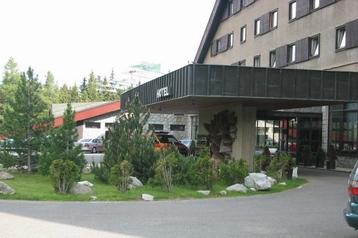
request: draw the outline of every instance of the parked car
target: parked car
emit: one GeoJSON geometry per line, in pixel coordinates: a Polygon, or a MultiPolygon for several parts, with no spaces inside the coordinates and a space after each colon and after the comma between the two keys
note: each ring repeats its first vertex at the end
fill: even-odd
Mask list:
{"type": "Polygon", "coordinates": [[[351,227],[358,229],[358,170],[358,160],[350,174],[348,181],[348,200],[346,208],[343,211],[346,223],[351,227]]]}
{"type": "Polygon", "coordinates": [[[165,132],[157,132],[153,134],[153,135],[155,139],[155,150],[164,149],[165,149],[171,146],[171,144],[174,144],[180,153],[184,155],[188,155],[188,148],[174,137],[174,136],[169,134],[165,132]]]}
{"type": "Polygon", "coordinates": [[[98,138],[82,138],[84,139],[80,139],[77,143],[76,141],[75,146],[82,144],[82,151],[85,151],[93,153],[102,152],[104,151],[104,147],[102,139],[98,138]]]}

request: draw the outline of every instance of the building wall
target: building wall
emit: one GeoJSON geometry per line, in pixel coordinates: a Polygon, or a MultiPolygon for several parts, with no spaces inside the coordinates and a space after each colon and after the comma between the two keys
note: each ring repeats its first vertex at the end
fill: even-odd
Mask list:
{"type": "Polygon", "coordinates": [[[90,138],[105,137],[105,132],[109,129],[105,126],[106,124],[107,123],[112,123],[116,120],[115,119],[118,114],[117,112],[113,113],[106,114],[86,120],[84,122],[81,130],[78,130],[79,135],[79,139],[86,138],[90,138]],[[86,127],[86,122],[93,122],[100,123],[100,128],[90,128],[86,127]]]}
{"type": "Polygon", "coordinates": [[[234,33],[234,42],[233,47],[212,57],[211,50],[208,51],[204,61],[205,64],[228,64],[230,65],[242,60],[246,60],[246,66],[253,66],[253,57],[260,54],[260,67],[269,67],[269,52],[285,45],[293,43],[301,39],[314,36],[320,34],[320,52],[318,57],[298,63],[296,63],[286,66],[289,68],[312,69],[328,69],[354,71],[358,71],[358,48],[355,48],[336,52],[335,46],[336,38],[336,28],[354,20],[358,18],[354,9],[358,9],[358,1],[354,0],[342,0],[317,10],[313,11],[309,14],[293,21],[289,21],[289,1],[279,0],[267,0],[263,1],[257,1],[225,20],[220,24],[213,40],[218,39],[223,36],[230,33],[234,33]],[[255,19],[259,18],[263,15],[276,9],[278,10],[278,27],[262,35],[254,36],[254,25],[255,19]],[[240,44],[240,28],[245,25],[247,26],[246,42],[240,44]]]}

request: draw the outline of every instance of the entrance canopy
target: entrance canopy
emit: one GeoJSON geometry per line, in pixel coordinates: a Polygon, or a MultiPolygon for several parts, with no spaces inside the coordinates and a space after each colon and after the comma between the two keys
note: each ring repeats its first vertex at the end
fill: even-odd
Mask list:
{"type": "Polygon", "coordinates": [[[153,113],[192,114],[198,113],[199,109],[240,104],[249,107],[255,107],[261,111],[309,107],[358,102],[358,72],[352,72],[294,69],[261,68],[257,67],[191,64],[162,76],[137,87],[121,95],[121,108],[125,110],[125,103],[138,93],[141,103],[147,107],[153,113]]]}

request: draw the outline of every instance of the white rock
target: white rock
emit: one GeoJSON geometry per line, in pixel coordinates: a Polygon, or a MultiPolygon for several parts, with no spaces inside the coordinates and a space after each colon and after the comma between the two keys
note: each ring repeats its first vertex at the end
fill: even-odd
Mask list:
{"type": "Polygon", "coordinates": [[[282,182],[278,185],[286,186],[287,184],[284,182],[282,182]]]}
{"type": "Polygon", "coordinates": [[[154,196],[147,194],[142,194],[141,197],[143,200],[148,201],[153,201],[154,200],[154,196]]]}
{"type": "Polygon", "coordinates": [[[77,183],[83,185],[90,187],[93,187],[93,184],[87,181],[81,181],[77,183]]]}
{"type": "Polygon", "coordinates": [[[210,193],[210,191],[208,190],[198,190],[200,191],[196,191],[205,195],[209,195],[210,193]]]}
{"type": "Polygon", "coordinates": [[[223,190],[218,193],[222,195],[227,195],[227,192],[224,190],[223,190]]]}
{"type": "Polygon", "coordinates": [[[231,186],[226,188],[226,190],[231,191],[235,191],[242,192],[246,193],[248,189],[243,185],[241,184],[235,184],[231,186]]]}

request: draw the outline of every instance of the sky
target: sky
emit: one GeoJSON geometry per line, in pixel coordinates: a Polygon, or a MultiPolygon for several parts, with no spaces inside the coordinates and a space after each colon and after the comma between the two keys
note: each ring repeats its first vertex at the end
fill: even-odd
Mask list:
{"type": "Polygon", "coordinates": [[[95,75],[109,78],[112,70],[118,75],[129,66],[138,64],[142,61],[161,64],[161,71],[165,73],[175,70],[186,65],[194,59],[216,0],[183,0],[177,1],[157,0],[32,0],[0,0],[0,68],[1,80],[4,74],[4,66],[8,61],[10,57],[14,58],[21,72],[25,71],[31,66],[41,82],[45,82],[47,72],[50,71],[54,76],[57,83],[60,87],[65,84],[72,87],[75,83],[79,86],[84,78],[88,78],[89,74],[93,71],[95,75]]]}

